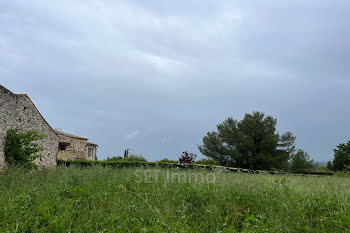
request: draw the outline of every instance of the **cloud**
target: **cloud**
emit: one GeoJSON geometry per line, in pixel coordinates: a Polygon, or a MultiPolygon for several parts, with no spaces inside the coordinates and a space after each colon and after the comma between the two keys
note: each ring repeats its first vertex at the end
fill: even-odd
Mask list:
{"type": "Polygon", "coordinates": [[[135,130],[130,132],[124,137],[128,140],[130,140],[136,137],[140,134],[140,131],[139,130],[135,130]]]}
{"type": "Polygon", "coordinates": [[[33,2],[22,0],[0,1],[0,83],[15,92],[29,94],[48,121],[55,127],[69,129],[88,137],[99,145],[100,158],[109,154],[122,153],[124,149],[131,147],[155,160],[165,155],[175,159],[181,151],[188,150],[198,154],[197,146],[207,131],[215,129],[216,125],[229,116],[240,119],[247,111],[260,110],[277,117],[279,131],[289,130],[295,132],[298,144],[311,154],[315,160],[329,160],[332,156],[332,150],[335,145],[348,139],[350,113],[345,100],[350,98],[348,90],[350,68],[347,62],[350,58],[349,0],[308,0],[284,1],[262,0],[240,2],[225,0],[218,2],[208,0],[168,1],[107,1],[87,0],[67,1],[37,0],[33,2]],[[164,144],[162,138],[168,138],[164,144]]]}

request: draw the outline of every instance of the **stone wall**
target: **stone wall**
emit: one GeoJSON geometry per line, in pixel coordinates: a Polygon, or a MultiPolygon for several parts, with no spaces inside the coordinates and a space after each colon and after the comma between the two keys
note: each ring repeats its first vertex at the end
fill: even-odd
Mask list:
{"type": "Polygon", "coordinates": [[[84,159],[91,160],[95,160],[96,156],[96,151],[97,146],[88,142],[88,139],[79,137],[77,136],[66,134],[62,132],[56,131],[56,132],[59,136],[59,142],[61,143],[65,143],[69,144],[65,147],[65,150],[59,150],[57,154],[57,158],[60,159],[65,160],[84,159]],[[92,157],[88,157],[88,148],[91,148],[93,151],[93,155],[92,157]]]}
{"type": "Polygon", "coordinates": [[[37,143],[45,149],[42,153],[42,162],[38,159],[34,162],[41,167],[51,167],[56,165],[56,156],[58,148],[58,136],[44,119],[31,100],[27,95],[17,95],[0,85],[0,170],[2,170],[6,164],[3,150],[7,131],[11,129],[17,129],[23,132],[30,130],[39,130],[48,137],[37,143]]]}
{"type": "Polygon", "coordinates": [[[60,134],[58,134],[59,136],[59,142],[63,142],[68,143],[70,144],[65,148],[67,149],[62,151],[60,150],[59,149],[58,154],[57,158],[60,159],[66,159],[64,158],[72,159],[81,158],[81,159],[85,158],[86,152],[86,143],[87,139],[83,139],[68,137],[64,135],[60,134]]]}
{"type": "Polygon", "coordinates": [[[76,159],[75,151],[71,150],[59,150],[57,154],[57,159],[66,160],[72,160],[76,159]]]}

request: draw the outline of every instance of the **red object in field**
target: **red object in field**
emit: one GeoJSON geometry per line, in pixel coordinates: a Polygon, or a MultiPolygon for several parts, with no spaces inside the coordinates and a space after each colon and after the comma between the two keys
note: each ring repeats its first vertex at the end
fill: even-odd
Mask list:
{"type": "Polygon", "coordinates": [[[193,153],[189,153],[186,151],[184,152],[183,152],[179,159],[179,163],[193,163],[195,160],[197,156],[197,155],[193,153]]]}

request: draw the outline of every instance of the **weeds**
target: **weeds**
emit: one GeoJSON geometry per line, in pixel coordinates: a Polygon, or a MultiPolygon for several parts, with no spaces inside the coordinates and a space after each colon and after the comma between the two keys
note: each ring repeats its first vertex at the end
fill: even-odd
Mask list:
{"type": "MultiPolygon", "coordinates": [[[[290,176],[280,176],[215,172],[216,182],[211,184],[190,182],[178,183],[165,183],[166,172],[179,172],[174,170],[160,169],[159,182],[136,182],[135,168],[113,168],[92,166],[84,169],[71,167],[37,171],[26,173],[19,170],[12,170],[0,176],[0,232],[157,232],[344,232],[350,228],[349,195],[350,181],[344,177],[290,176]]],[[[198,172],[206,174],[211,171],[189,170],[188,173],[198,172]]]]}

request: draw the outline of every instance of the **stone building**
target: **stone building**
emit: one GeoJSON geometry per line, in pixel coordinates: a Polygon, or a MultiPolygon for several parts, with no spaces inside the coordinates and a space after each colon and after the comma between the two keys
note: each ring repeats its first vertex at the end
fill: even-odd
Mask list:
{"type": "Polygon", "coordinates": [[[81,159],[92,160],[97,160],[96,154],[98,145],[95,144],[87,141],[89,139],[69,134],[63,132],[58,130],[55,130],[55,131],[59,137],[59,144],[57,156],[58,159],[67,160],[81,159]]]}
{"type": "Polygon", "coordinates": [[[2,170],[6,164],[5,162],[4,149],[5,140],[8,130],[13,129],[18,129],[21,133],[30,130],[39,130],[48,137],[37,143],[45,150],[41,153],[42,157],[42,162],[38,159],[34,162],[41,167],[52,167],[56,165],[56,155],[58,150],[59,138],[57,134],[45,120],[29,97],[25,94],[15,94],[4,87],[0,85],[0,170],[2,170]]]}

